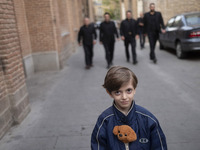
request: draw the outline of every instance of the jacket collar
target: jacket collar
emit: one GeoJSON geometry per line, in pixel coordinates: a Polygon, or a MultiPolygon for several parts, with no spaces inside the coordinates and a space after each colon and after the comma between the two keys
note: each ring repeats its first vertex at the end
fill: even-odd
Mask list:
{"type": "Polygon", "coordinates": [[[128,19],[127,17],[126,20],[127,21],[132,21],[134,19],[132,18],[128,19]]]}
{"type": "Polygon", "coordinates": [[[111,23],[111,19],[110,21],[105,21],[103,22],[107,24],[111,23]]]}
{"type": "Polygon", "coordinates": [[[89,27],[90,27],[91,24],[89,24],[87,27],[85,24],[82,26],[86,28],[89,27]]]}
{"type": "Polygon", "coordinates": [[[124,124],[131,125],[133,122],[134,121],[136,120],[135,107],[135,103],[134,100],[129,111],[127,115],[124,115],[117,107],[113,101],[113,108],[115,116],[119,124],[124,124]]]}
{"type": "MultiPolygon", "coordinates": [[[[155,16],[157,13],[157,11],[155,11],[154,14],[155,16]]],[[[151,14],[150,10],[149,12],[148,12],[150,16],[151,14]]]]}

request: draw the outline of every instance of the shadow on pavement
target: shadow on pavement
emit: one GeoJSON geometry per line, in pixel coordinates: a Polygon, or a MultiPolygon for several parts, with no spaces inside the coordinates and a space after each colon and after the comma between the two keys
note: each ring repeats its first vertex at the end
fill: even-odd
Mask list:
{"type": "MultiPolygon", "coordinates": [[[[200,60],[200,51],[191,51],[193,52],[188,52],[186,58],[183,59],[185,60],[189,60],[193,61],[200,60]]],[[[164,48],[166,49],[161,51],[166,51],[174,55],[176,55],[176,51],[174,49],[168,48],[164,48]]]]}

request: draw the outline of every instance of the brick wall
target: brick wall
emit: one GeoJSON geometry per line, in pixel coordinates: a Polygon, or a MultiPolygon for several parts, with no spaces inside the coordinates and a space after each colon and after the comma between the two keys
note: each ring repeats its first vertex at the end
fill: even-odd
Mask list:
{"type": "Polygon", "coordinates": [[[144,12],[145,12],[149,11],[149,5],[152,1],[153,2],[156,4],[156,9],[157,11],[161,11],[164,19],[165,25],[169,19],[174,16],[181,13],[196,11],[200,11],[200,1],[198,0],[166,0],[143,0],[143,4],[144,12]]]}
{"type": "Polygon", "coordinates": [[[80,26],[80,21],[83,17],[82,10],[82,6],[79,0],[64,0],[60,1],[48,0],[24,0],[26,16],[30,38],[33,62],[34,66],[34,71],[55,70],[62,68],[65,61],[71,54],[75,49],[78,30],[80,26]]]}
{"type": "Polygon", "coordinates": [[[56,21],[56,18],[52,18],[51,0],[24,0],[25,6],[26,14],[28,25],[29,33],[30,35],[30,39],[32,47],[32,51],[33,53],[38,52],[55,51],[56,50],[54,38],[53,25],[56,21]]]}
{"type": "Polygon", "coordinates": [[[6,88],[6,84],[4,79],[4,75],[2,67],[2,65],[0,62],[0,138],[2,137],[11,126],[12,122],[13,123],[11,110],[10,107],[10,103],[8,98],[8,94],[6,88]]]}
{"type": "Polygon", "coordinates": [[[25,81],[24,70],[22,60],[21,48],[18,30],[17,26],[15,13],[14,4],[12,0],[0,0],[0,58],[1,62],[0,67],[0,81],[1,88],[0,94],[1,92],[0,103],[2,104],[0,108],[0,137],[5,133],[12,123],[20,123],[28,113],[30,110],[27,91],[25,81]]]}
{"type": "Polygon", "coordinates": [[[32,53],[30,39],[28,28],[27,24],[26,15],[25,9],[24,2],[23,0],[18,0],[16,1],[16,0],[12,2],[14,2],[15,10],[16,17],[18,30],[20,39],[20,43],[22,52],[22,55],[23,57],[31,54],[32,53]]]}
{"type": "Polygon", "coordinates": [[[58,0],[60,1],[52,0],[0,0],[0,139],[12,125],[12,124],[19,123],[26,117],[30,110],[27,90],[25,80],[25,74],[28,75],[36,71],[53,70],[62,68],[66,60],[76,48],[77,40],[77,34],[79,29],[82,24],[83,16],[86,16],[82,13],[87,11],[82,11],[83,7],[82,2],[87,5],[86,0],[81,1],[77,0],[58,0]]]}
{"type": "Polygon", "coordinates": [[[59,58],[60,68],[63,68],[64,64],[64,63],[74,50],[72,48],[71,50],[71,45],[73,45],[73,44],[70,40],[70,36],[73,36],[69,34],[71,33],[70,28],[70,24],[69,20],[68,5],[67,0],[63,0],[65,1],[58,1],[54,3],[58,3],[54,5],[55,14],[57,17],[56,29],[58,45],[59,47],[58,52],[59,50],[59,58]]]}

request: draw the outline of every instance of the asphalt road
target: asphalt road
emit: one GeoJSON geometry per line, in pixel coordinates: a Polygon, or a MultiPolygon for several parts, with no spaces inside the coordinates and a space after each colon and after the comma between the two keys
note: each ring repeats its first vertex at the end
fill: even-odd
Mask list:
{"type": "MultiPolygon", "coordinates": [[[[37,73],[27,80],[28,89],[30,98],[31,108],[32,110],[26,119],[19,125],[13,127],[4,137],[0,142],[0,150],[86,150],[90,149],[90,137],[97,118],[100,113],[112,104],[112,100],[101,86],[107,71],[103,47],[97,43],[94,49],[94,67],[90,70],[84,70],[84,54],[81,46],[76,53],[71,56],[64,69],[58,72],[45,72],[37,73]]],[[[137,50],[139,64],[135,65],[126,62],[124,48],[122,41],[116,42],[114,64],[129,67],[135,72],[139,79],[139,84],[136,91],[135,100],[137,104],[141,105],[149,110],[157,117],[166,136],[169,150],[200,150],[200,70],[200,54],[191,54],[189,58],[184,60],[177,59],[173,51],[160,51],[157,47],[156,52],[158,60],[158,64],[153,64],[149,59],[149,48],[147,44],[145,49],[141,50],[138,45],[137,50]]]]}

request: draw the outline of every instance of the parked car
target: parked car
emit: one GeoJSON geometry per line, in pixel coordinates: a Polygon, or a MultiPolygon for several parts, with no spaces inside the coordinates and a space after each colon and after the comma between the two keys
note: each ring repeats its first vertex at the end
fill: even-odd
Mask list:
{"type": "Polygon", "coordinates": [[[166,28],[166,32],[160,34],[160,49],[171,48],[176,50],[176,54],[178,58],[182,58],[186,57],[187,53],[193,51],[200,51],[200,12],[194,12],[192,13],[186,13],[175,16],[170,19],[167,23],[166,28]]]}
{"type": "Polygon", "coordinates": [[[100,28],[101,21],[97,21],[94,25],[95,28],[98,29],[100,28]]]}

